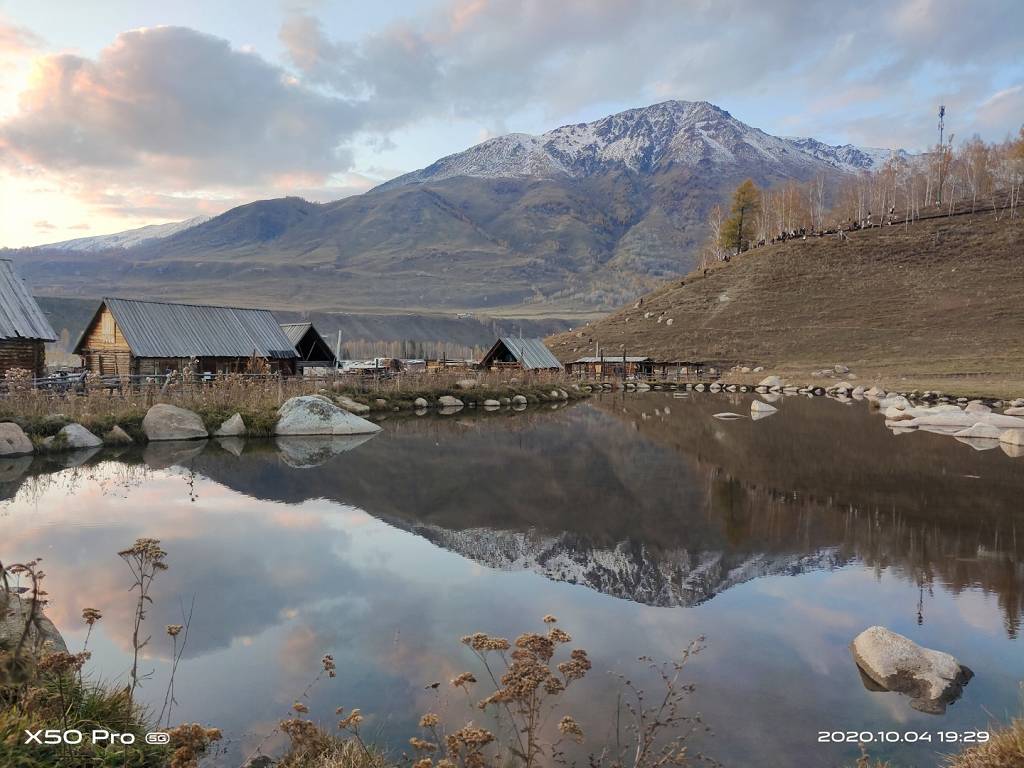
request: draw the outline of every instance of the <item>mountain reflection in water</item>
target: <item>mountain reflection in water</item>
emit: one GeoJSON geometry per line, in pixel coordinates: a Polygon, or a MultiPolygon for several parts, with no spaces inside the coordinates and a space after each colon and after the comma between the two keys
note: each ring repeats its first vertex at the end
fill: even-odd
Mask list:
{"type": "MultiPolygon", "coordinates": [[[[811,754],[846,761],[856,749],[814,752],[812,727],[885,727],[893,719],[924,717],[889,695],[864,692],[845,644],[870,623],[883,623],[961,656],[978,674],[941,727],[982,726],[990,718],[981,708],[1013,706],[1017,678],[1024,677],[1018,645],[1024,594],[1024,564],[1018,532],[1024,522],[1024,462],[997,451],[979,452],[939,434],[892,435],[865,406],[786,397],[770,419],[719,421],[711,416],[725,410],[749,413],[749,397],[650,394],[600,397],[567,408],[387,420],[372,440],[220,440],[99,453],[74,462],[40,457],[0,463],[0,559],[46,555],[55,623],[73,636],[80,601],[123,603],[124,576],[112,553],[138,535],[164,539],[172,566],[157,584],[154,624],[178,622],[178,600],[199,592],[202,611],[187,653],[186,673],[216,681],[232,694],[205,691],[181,709],[196,719],[216,705],[220,724],[245,730],[282,714],[310,669],[327,649],[338,653],[348,699],[319,701],[397,713],[383,735],[402,741],[421,706],[423,680],[466,663],[439,660],[439,650],[467,631],[518,632],[524,616],[565,613],[607,669],[640,653],[664,654],[700,633],[710,637],[701,707],[712,721],[742,716],[750,732],[723,736],[712,752],[734,764],[792,765],[811,754]],[[276,698],[266,703],[266,680],[248,678],[235,657],[274,671],[276,698]],[[801,697],[782,697],[788,686],[802,687],[801,697]]],[[[94,641],[98,662],[118,674],[124,651],[105,647],[102,632],[94,641]]],[[[129,621],[113,607],[105,620],[108,631],[129,621]]]]}

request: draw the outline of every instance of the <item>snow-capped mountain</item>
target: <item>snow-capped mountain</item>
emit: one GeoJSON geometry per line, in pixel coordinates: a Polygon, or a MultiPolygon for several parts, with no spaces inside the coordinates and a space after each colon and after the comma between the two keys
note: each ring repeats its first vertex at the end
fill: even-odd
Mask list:
{"type": "Polygon", "coordinates": [[[853,172],[877,169],[890,156],[891,150],[828,145],[813,139],[792,139],[776,137],[733,118],[727,111],[707,102],[669,101],[642,108],[632,109],[591,122],[563,126],[539,135],[516,133],[490,139],[467,150],[443,158],[425,168],[387,182],[384,187],[458,177],[500,178],[504,177],[579,178],[622,168],[644,175],[676,165],[695,167],[706,163],[715,166],[765,165],[795,175],[802,171],[827,170],[853,172]]]}
{"type": "Polygon", "coordinates": [[[43,247],[64,251],[93,252],[129,248],[143,243],[168,237],[206,222],[211,217],[199,216],[182,221],[156,225],[150,225],[107,235],[91,236],[73,239],[52,244],[43,247]]]}
{"type": "Polygon", "coordinates": [[[776,575],[794,575],[813,570],[828,570],[844,566],[847,562],[835,547],[807,553],[749,553],[741,555],[719,551],[691,551],[680,549],[654,553],[641,544],[621,543],[612,548],[597,548],[573,534],[548,535],[533,531],[509,531],[484,528],[452,530],[432,525],[409,525],[391,519],[392,524],[424,537],[437,545],[488,567],[503,570],[528,570],[553,580],[583,586],[614,597],[659,607],[690,606],[702,603],[731,587],[760,577],[776,575]]]}

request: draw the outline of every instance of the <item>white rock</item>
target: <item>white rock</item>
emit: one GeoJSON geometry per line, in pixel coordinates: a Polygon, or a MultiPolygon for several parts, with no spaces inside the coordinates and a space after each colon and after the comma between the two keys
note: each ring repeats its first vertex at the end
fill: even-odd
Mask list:
{"type": "Polygon", "coordinates": [[[779,377],[774,375],[769,375],[771,376],[766,377],[759,382],[758,386],[765,386],[770,388],[775,387],[779,387],[783,386],[783,382],[779,377]]]}
{"type": "Polygon", "coordinates": [[[143,420],[143,429],[149,441],[182,440],[188,440],[204,438],[208,437],[208,433],[200,417],[192,411],[168,404],[161,403],[153,406],[148,410],[143,420]]]}
{"type": "Polygon", "coordinates": [[[917,416],[904,423],[908,426],[921,427],[927,426],[930,427],[951,427],[968,428],[981,420],[978,414],[968,414],[958,411],[955,413],[934,413],[917,416]]]}
{"type": "Polygon", "coordinates": [[[999,442],[1011,446],[1024,446],[1024,429],[1010,429],[1003,432],[999,435],[999,442]]]}
{"type": "Polygon", "coordinates": [[[865,387],[859,385],[853,389],[851,393],[851,397],[858,399],[862,398],[865,394],[865,387]]]}
{"type": "Polygon", "coordinates": [[[997,440],[1004,431],[997,427],[992,425],[980,423],[977,423],[968,428],[957,432],[954,435],[959,438],[967,438],[997,440]]]}
{"type": "Polygon", "coordinates": [[[325,397],[314,395],[289,398],[278,411],[279,419],[275,427],[275,434],[280,436],[299,435],[339,435],[368,434],[380,431],[380,426],[344,410],[325,397]]]}
{"type": "Polygon", "coordinates": [[[483,407],[491,407],[496,408],[500,407],[501,403],[497,400],[493,399],[485,399],[483,403],[483,407]]]}
{"type": "Polygon", "coordinates": [[[1017,398],[1009,402],[1010,407],[1024,407],[1024,398],[1017,398]]]}
{"type": "Polygon", "coordinates": [[[907,694],[913,698],[912,707],[928,712],[943,712],[946,704],[956,699],[973,673],[962,665],[950,654],[922,647],[906,637],[878,625],[865,630],[854,639],[850,646],[854,660],[865,675],[882,688],[907,694]]]}
{"type": "Polygon", "coordinates": [[[443,408],[448,408],[461,407],[464,405],[463,401],[453,396],[448,395],[444,395],[438,398],[438,405],[443,408]]]}
{"type": "Polygon", "coordinates": [[[777,412],[778,409],[774,406],[760,400],[755,399],[751,403],[751,413],[769,414],[777,412]]]}
{"type": "Polygon", "coordinates": [[[422,397],[417,397],[413,402],[414,408],[419,409],[426,409],[429,405],[428,401],[422,397]]]}
{"type": "Polygon", "coordinates": [[[358,402],[344,395],[339,395],[336,399],[337,404],[343,409],[353,414],[360,415],[368,414],[371,410],[369,406],[358,402]]]}
{"type": "Polygon", "coordinates": [[[235,414],[223,422],[215,432],[215,436],[226,437],[235,437],[245,435],[246,431],[246,426],[243,419],[239,413],[235,414]]]}
{"type": "Polygon", "coordinates": [[[1004,410],[1004,415],[1013,416],[1024,416],[1024,407],[1016,406],[1018,407],[1011,407],[1004,410]]]}
{"type": "Polygon", "coordinates": [[[525,396],[517,394],[518,395],[513,396],[511,401],[513,405],[520,406],[526,406],[528,402],[527,398],[525,396]]]}
{"type": "Polygon", "coordinates": [[[741,373],[750,373],[752,369],[748,366],[743,366],[739,369],[741,373]]]}
{"type": "Polygon", "coordinates": [[[64,449],[73,450],[100,447],[104,443],[101,439],[79,424],[73,423],[65,426],[53,437],[47,438],[42,442],[49,447],[59,446],[64,449]]]}
{"type": "Polygon", "coordinates": [[[719,383],[715,382],[708,387],[709,391],[714,392],[719,392],[722,390],[722,386],[719,383]]]}
{"type": "Polygon", "coordinates": [[[1006,429],[1024,429],[1024,418],[994,413],[980,415],[977,420],[983,423],[989,424],[1006,429]]]}
{"type": "Polygon", "coordinates": [[[896,421],[914,418],[912,414],[903,409],[894,406],[890,406],[884,410],[884,415],[887,421],[896,421]]]}
{"type": "Polygon", "coordinates": [[[865,396],[871,398],[881,398],[886,395],[886,391],[878,386],[873,386],[864,393],[865,396]]]}
{"type": "Polygon", "coordinates": [[[1017,445],[1003,442],[999,442],[998,444],[1001,450],[1008,456],[1015,458],[1020,458],[1024,457],[1024,446],[1017,445]]]}
{"type": "Polygon", "coordinates": [[[765,371],[763,366],[757,366],[752,369],[752,373],[757,373],[765,371]]]}
{"type": "Polygon", "coordinates": [[[853,390],[852,385],[848,382],[844,380],[839,382],[835,385],[835,389],[848,392],[853,390]]]}
{"type": "Polygon", "coordinates": [[[0,456],[16,456],[34,453],[33,444],[20,426],[12,422],[2,422],[0,426],[0,456]]]}
{"type": "Polygon", "coordinates": [[[979,402],[971,402],[965,406],[964,411],[967,413],[991,413],[991,408],[984,404],[979,402]]]}
{"type": "Polygon", "coordinates": [[[668,318],[666,321],[666,325],[668,326],[672,326],[674,321],[673,318],[668,318]]]}
{"type": "Polygon", "coordinates": [[[850,372],[850,370],[848,366],[841,364],[836,364],[833,369],[835,373],[840,374],[846,374],[850,372]]]}

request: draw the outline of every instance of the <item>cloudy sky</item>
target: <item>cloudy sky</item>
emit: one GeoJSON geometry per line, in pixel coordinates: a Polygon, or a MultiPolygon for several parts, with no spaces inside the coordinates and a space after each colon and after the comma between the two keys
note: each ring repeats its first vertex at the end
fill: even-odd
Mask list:
{"type": "Polygon", "coordinates": [[[709,100],[756,127],[781,135],[810,135],[834,143],[919,148],[934,140],[936,105],[946,103],[948,131],[999,141],[1024,123],[1024,61],[1020,46],[1024,4],[1018,0],[864,0],[859,3],[739,0],[406,0],[402,3],[281,0],[141,2],[137,0],[0,0],[0,246],[37,244],[215,213],[253,199],[291,194],[322,201],[364,191],[376,183],[502,132],[536,132],[667,99],[709,100]]]}

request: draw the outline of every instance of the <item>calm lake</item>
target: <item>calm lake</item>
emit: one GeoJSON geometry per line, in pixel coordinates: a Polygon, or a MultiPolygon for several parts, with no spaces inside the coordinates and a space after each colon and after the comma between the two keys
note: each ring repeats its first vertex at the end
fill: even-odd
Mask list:
{"type": "MultiPolygon", "coordinates": [[[[90,638],[93,674],[125,681],[130,662],[132,601],[128,568],[115,554],[141,536],[161,539],[170,567],[154,585],[142,697],[159,711],[164,698],[171,647],[163,626],[178,622],[194,598],[194,617],[177,678],[174,720],[214,723],[226,733],[221,765],[236,765],[259,744],[271,752],[281,739],[268,734],[317,675],[322,655],[333,652],[340,673],[309,690],[311,717],[333,724],[335,706],[361,707],[368,735],[401,751],[423,712],[445,706],[452,719],[482,718],[451,693],[446,681],[465,670],[481,673],[458,638],[475,630],[507,636],[538,629],[549,612],[593,658],[593,671],[566,704],[592,740],[600,743],[614,722],[618,671],[648,682],[635,658],[669,659],[700,635],[707,646],[685,669],[698,688],[690,701],[714,731],[696,743],[728,766],[843,766],[857,757],[856,744],[818,744],[818,731],[963,731],[1020,713],[1024,660],[1024,460],[929,433],[893,435],[866,405],[789,396],[769,419],[719,421],[715,412],[749,413],[748,395],[610,394],[567,407],[388,419],[372,439],[328,443],[306,440],[167,445],[84,457],[5,461],[0,471],[0,558],[5,563],[42,556],[51,602],[47,612],[74,651],[85,639],[81,608],[96,607],[105,614],[90,638]],[[867,691],[847,648],[855,635],[877,623],[955,656],[976,673],[961,698],[941,716],[917,712],[903,695],[867,691]]],[[[926,767],[952,747],[931,743],[874,745],[872,755],[926,767]]]]}

